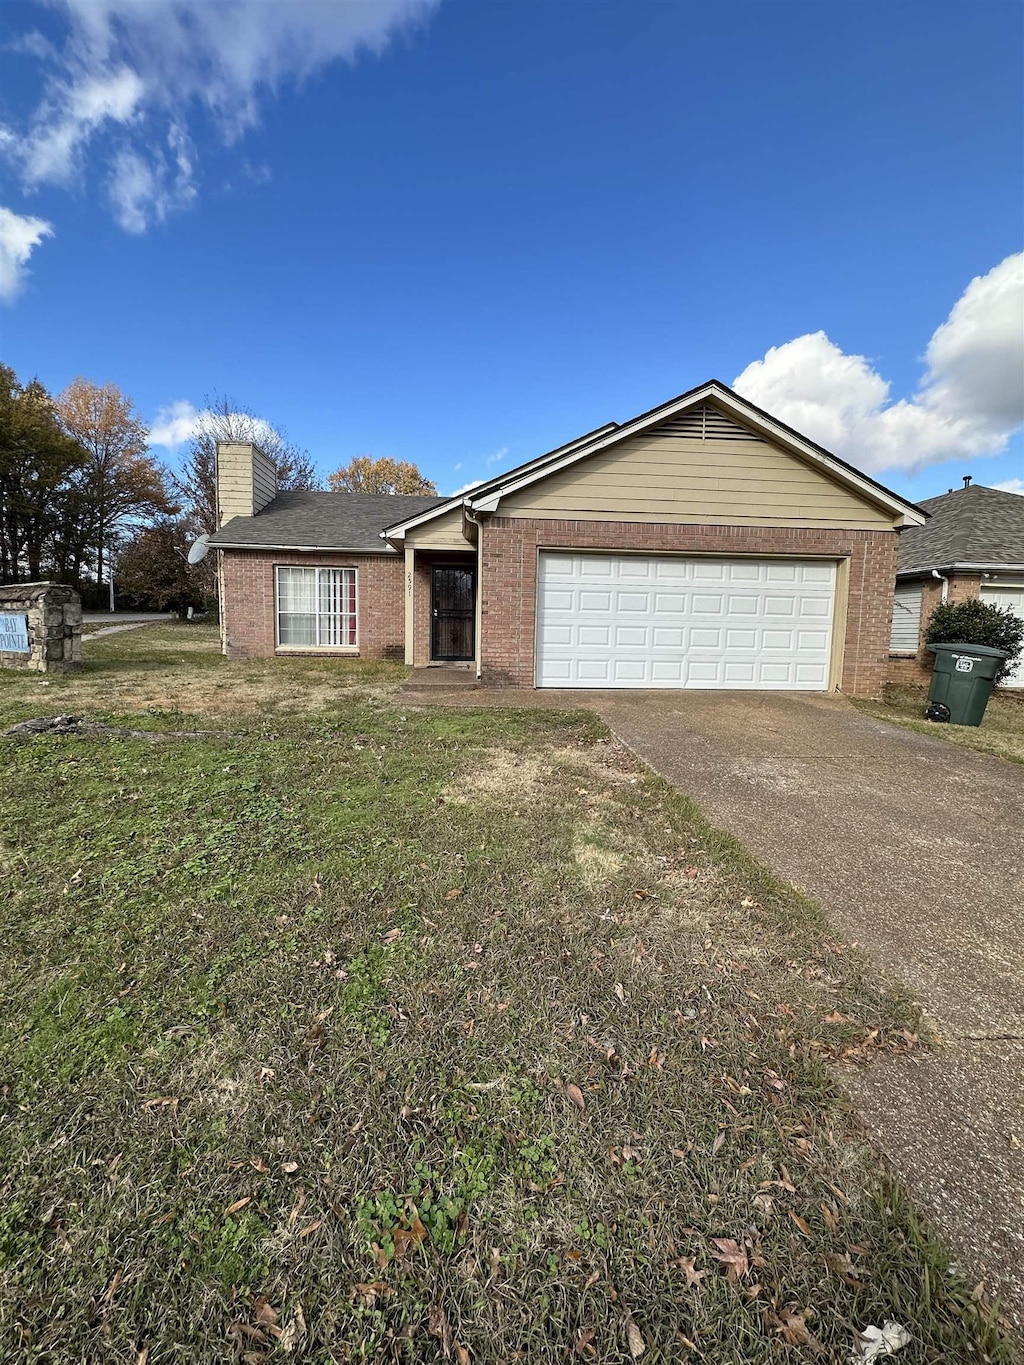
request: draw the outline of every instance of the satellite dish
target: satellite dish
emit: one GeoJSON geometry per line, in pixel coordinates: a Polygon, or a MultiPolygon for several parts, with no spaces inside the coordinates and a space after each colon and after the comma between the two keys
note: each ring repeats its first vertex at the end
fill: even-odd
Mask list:
{"type": "Polygon", "coordinates": [[[200,563],[207,555],[210,547],[208,534],[201,534],[190,548],[187,555],[187,562],[192,565],[200,563]]]}

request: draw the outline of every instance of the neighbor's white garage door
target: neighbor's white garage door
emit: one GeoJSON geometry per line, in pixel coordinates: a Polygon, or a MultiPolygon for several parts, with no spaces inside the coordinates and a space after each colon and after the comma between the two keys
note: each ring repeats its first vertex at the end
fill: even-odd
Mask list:
{"type": "Polygon", "coordinates": [[[536,678],[538,687],[758,689],[824,690],[828,687],[836,570],[834,562],[814,561],[621,556],[542,552],[539,569],[536,678]]]}
{"type": "MultiPolygon", "coordinates": [[[[1024,587],[994,586],[982,586],[980,595],[982,600],[1003,608],[1011,608],[1016,615],[1024,618],[1024,587]]],[[[1014,671],[1001,685],[1007,687],[1024,687],[1024,658],[1022,658],[1014,671]]]]}

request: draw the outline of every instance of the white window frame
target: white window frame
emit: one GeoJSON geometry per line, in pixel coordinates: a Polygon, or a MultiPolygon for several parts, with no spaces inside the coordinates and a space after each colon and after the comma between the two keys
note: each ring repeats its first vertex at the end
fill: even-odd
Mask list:
{"type": "MultiPolygon", "coordinates": [[[[279,564],[274,566],[274,605],[275,649],[287,652],[316,652],[353,654],[358,652],[360,636],[359,625],[359,571],[354,565],[323,565],[279,564]],[[291,571],[297,570],[314,572],[314,612],[316,644],[281,644],[280,575],[282,570],[291,571]],[[354,644],[321,644],[320,574],[331,572],[352,575],[354,590],[354,644]]],[[[345,612],[342,619],[349,615],[345,612]]]]}

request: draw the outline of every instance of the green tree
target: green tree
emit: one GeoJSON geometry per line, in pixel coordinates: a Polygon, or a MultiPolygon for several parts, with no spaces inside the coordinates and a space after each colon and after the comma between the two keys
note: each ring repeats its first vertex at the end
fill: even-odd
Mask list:
{"type": "Polygon", "coordinates": [[[1024,620],[1008,608],[1004,608],[973,598],[957,602],[947,601],[936,606],[928,620],[926,628],[926,643],[955,642],[988,646],[1005,651],[1008,657],[1002,662],[996,675],[996,686],[1013,672],[1017,661],[1024,650],[1024,620]]]}
{"type": "Polygon", "coordinates": [[[388,457],[356,456],[350,463],[331,474],[327,480],[331,491],[398,495],[407,494],[431,496],[437,494],[436,486],[422,474],[413,462],[397,461],[388,457]]]}
{"type": "Polygon", "coordinates": [[[174,509],[168,497],[162,470],[148,452],[148,431],[131,402],[114,384],[98,385],[80,377],[72,382],[57,399],[56,408],[65,429],[85,452],[86,464],[82,480],[84,511],[90,542],[96,548],[95,569],[97,583],[103,583],[111,549],[131,523],[171,513],[174,509]]]}
{"type": "Polygon", "coordinates": [[[44,576],[54,576],[77,582],[88,553],[84,533],[86,457],[83,450],[62,428],[53,398],[37,379],[23,385],[10,367],[0,364],[0,581],[37,580],[44,576]]]}
{"type": "Polygon", "coordinates": [[[193,538],[185,518],[161,518],[153,526],[139,527],[123,546],[118,557],[118,578],[121,596],[137,608],[185,613],[188,607],[200,608],[205,605],[205,589],[202,565],[192,566],[187,563],[187,552],[193,538]]]}

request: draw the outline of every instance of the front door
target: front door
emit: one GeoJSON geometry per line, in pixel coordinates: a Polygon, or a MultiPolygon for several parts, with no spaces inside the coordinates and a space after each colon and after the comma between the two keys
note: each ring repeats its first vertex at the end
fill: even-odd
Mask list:
{"type": "Polygon", "coordinates": [[[472,661],[475,656],[475,601],[476,569],[470,566],[435,564],[432,568],[431,612],[431,661],[472,661]]]}

